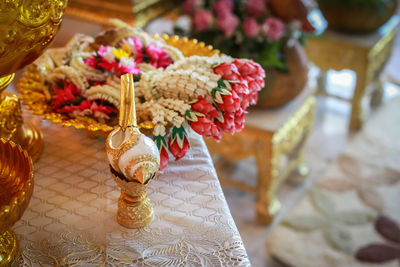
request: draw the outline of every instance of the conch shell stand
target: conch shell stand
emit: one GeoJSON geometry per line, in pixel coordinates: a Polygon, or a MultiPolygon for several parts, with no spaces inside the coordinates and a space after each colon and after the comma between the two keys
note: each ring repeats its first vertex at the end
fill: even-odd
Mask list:
{"type": "Polygon", "coordinates": [[[106,148],[107,154],[110,164],[111,174],[118,185],[121,189],[121,195],[118,202],[118,208],[117,219],[118,223],[127,228],[140,228],[150,223],[153,217],[153,208],[149,199],[146,194],[146,188],[148,183],[154,178],[158,171],[160,160],[158,150],[153,140],[142,134],[137,127],[135,105],[134,86],[132,74],[126,74],[121,77],[121,96],[119,120],[119,126],[108,135],[106,142],[106,148]]]}

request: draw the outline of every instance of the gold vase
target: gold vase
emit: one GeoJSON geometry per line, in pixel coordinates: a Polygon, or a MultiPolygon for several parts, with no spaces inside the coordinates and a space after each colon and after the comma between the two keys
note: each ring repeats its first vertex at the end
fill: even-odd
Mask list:
{"type": "Polygon", "coordinates": [[[31,158],[28,155],[19,145],[15,145],[13,142],[0,139],[0,267],[10,266],[11,263],[15,258],[18,252],[18,247],[15,235],[11,230],[11,228],[21,217],[28,205],[33,191],[33,170],[31,158]]]}
{"type": "Polygon", "coordinates": [[[13,80],[15,72],[33,62],[36,58],[40,56],[53,39],[60,25],[62,16],[68,0],[0,0],[0,136],[13,141],[21,145],[32,157],[34,161],[39,157],[42,147],[42,135],[39,129],[32,124],[23,122],[20,101],[18,97],[4,92],[9,83],[13,80]]]}

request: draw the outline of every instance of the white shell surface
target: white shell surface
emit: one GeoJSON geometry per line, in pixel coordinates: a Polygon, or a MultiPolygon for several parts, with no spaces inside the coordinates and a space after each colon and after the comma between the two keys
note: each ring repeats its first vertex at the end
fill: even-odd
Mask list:
{"type": "MultiPolygon", "coordinates": [[[[146,136],[142,134],[136,144],[131,147],[131,148],[121,155],[118,161],[118,166],[113,166],[113,155],[107,152],[108,159],[111,164],[113,168],[121,173],[126,177],[132,177],[136,170],[140,167],[140,163],[133,167],[129,174],[125,173],[126,168],[129,164],[130,161],[140,156],[147,155],[152,155],[156,159],[159,164],[160,160],[159,150],[153,140],[146,136]]],[[[130,139],[135,137],[130,135],[129,131],[125,131],[125,133],[121,130],[116,132],[113,137],[109,139],[109,145],[114,149],[118,149],[122,144],[126,142],[130,139]]]]}

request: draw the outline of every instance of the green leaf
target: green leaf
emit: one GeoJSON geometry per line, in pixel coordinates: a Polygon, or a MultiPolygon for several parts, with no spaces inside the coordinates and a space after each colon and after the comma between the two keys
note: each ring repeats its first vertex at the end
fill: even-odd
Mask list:
{"type": "Polygon", "coordinates": [[[336,225],[333,225],[325,230],[324,233],[325,238],[332,247],[349,255],[353,254],[354,248],[353,240],[352,237],[351,232],[344,228],[336,225]]]}
{"type": "Polygon", "coordinates": [[[223,88],[224,88],[229,91],[233,90],[232,89],[232,88],[229,81],[227,80],[220,79],[219,81],[218,79],[217,85],[218,83],[218,87],[223,88]]]}
{"type": "Polygon", "coordinates": [[[259,63],[264,67],[272,67],[280,69],[286,69],[286,66],[283,60],[280,58],[282,53],[281,54],[280,42],[270,42],[265,44],[258,60],[259,63]]]}
{"type": "Polygon", "coordinates": [[[192,110],[188,110],[185,112],[185,116],[187,120],[196,122],[197,120],[198,122],[198,117],[202,117],[206,115],[203,114],[192,110]]]}
{"type": "Polygon", "coordinates": [[[328,215],[332,215],[335,211],[335,205],[333,201],[329,198],[328,194],[322,191],[315,188],[314,188],[310,190],[309,194],[312,201],[315,207],[324,213],[328,215]]]}
{"type": "Polygon", "coordinates": [[[212,89],[211,94],[216,103],[223,104],[222,95],[231,95],[231,94],[228,90],[217,87],[216,87],[212,89]]]}
{"type": "Polygon", "coordinates": [[[161,149],[163,146],[166,150],[168,146],[167,147],[167,143],[164,137],[159,135],[154,137],[154,141],[156,144],[159,150],[161,150],[161,149]]]}
{"type": "Polygon", "coordinates": [[[187,137],[187,135],[183,126],[179,127],[173,127],[172,131],[171,136],[170,142],[172,142],[176,139],[177,139],[177,143],[180,148],[184,147],[183,146],[183,142],[186,135],[187,137]]]}
{"type": "Polygon", "coordinates": [[[290,218],[283,220],[282,224],[292,228],[299,231],[309,231],[326,227],[328,224],[328,222],[326,218],[319,215],[300,215],[298,216],[294,216],[290,218]]]}
{"type": "Polygon", "coordinates": [[[377,218],[377,214],[375,212],[369,211],[360,211],[351,210],[347,211],[344,211],[335,213],[334,217],[339,221],[347,225],[364,225],[369,223],[373,221],[377,218]]]}

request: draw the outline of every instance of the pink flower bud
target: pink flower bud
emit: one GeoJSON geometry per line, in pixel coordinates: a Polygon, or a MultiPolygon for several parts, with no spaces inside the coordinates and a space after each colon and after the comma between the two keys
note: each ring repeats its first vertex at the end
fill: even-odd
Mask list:
{"type": "Polygon", "coordinates": [[[250,0],[246,2],[246,7],[250,15],[251,15],[257,18],[262,16],[266,10],[266,4],[264,0],[250,0]]]}
{"type": "Polygon", "coordinates": [[[266,19],[263,24],[263,29],[265,34],[270,40],[274,41],[278,40],[282,37],[284,29],[284,25],[280,20],[276,18],[271,17],[267,19],[266,19]]]}
{"type": "Polygon", "coordinates": [[[237,17],[231,13],[227,13],[217,17],[217,24],[219,28],[223,31],[226,37],[228,37],[232,36],[236,29],[239,23],[239,21],[237,17]]]}
{"type": "Polygon", "coordinates": [[[253,38],[257,36],[259,32],[259,26],[256,20],[257,19],[252,18],[248,18],[244,20],[243,24],[243,28],[244,32],[249,38],[253,38]]]}
{"type": "Polygon", "coordinates": [[[209,29],[211,25],[213,20],[213,16],[211,12],[206,10],[200,10],[196,12],[193,20],[194,26],[196,31],[203,31],[209,29]]]}

